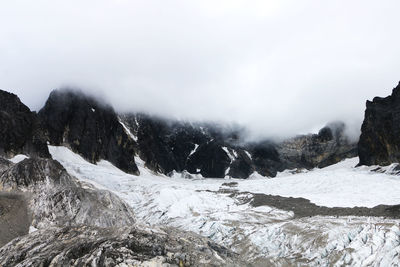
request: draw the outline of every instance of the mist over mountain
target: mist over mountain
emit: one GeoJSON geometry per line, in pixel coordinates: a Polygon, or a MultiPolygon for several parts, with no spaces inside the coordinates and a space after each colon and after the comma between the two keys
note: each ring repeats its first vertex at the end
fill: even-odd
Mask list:
{"type": "Polygon", "coordinates": [[[400,4],[396,1],[338,1],[322,4],[317,0],[297,1],[258,1],[228,0],[191,2],[177,1],[111,1],[94,1],[57,3],[49,0],[34,1],[21,0],[0,2],[0,23],[8,27],[0,27],[0,88],[16,93],[33,111],[41,108],[51,90],[65,86],[78,87],[87,92],[107,99],[118,112],[139,111],[176,119],[236,123],[249,129],[253,138],[277,136],[291,136],[301,133],[316,132],[328,122],[340,120],[351,126],[355,136],[359,135],[366,99],[389,94],[393,81],[397,81],[400,61],[397,14],[400,4]]]}

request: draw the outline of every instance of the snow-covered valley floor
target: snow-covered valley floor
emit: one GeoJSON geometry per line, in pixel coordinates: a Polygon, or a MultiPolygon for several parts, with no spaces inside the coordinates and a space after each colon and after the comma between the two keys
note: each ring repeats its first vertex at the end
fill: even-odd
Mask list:
{"type": "Polygon", "coordinates": [[[371,168],[354,168],[358,159],[350,159],[329,167],[296,174],[288,172],[279,174],[277,178],[271,179],[256,176],[247,180],[223,179],[184,179],[178,174],[172,177],[157,175],[145,168],[141,160],[137,159],[141,175],[135,176],[126,174],[108,162],[102,161],[96,165],[91,164],[65,147],[49,146],[50,151],[54,159],[58,160],[70,173],[79,179],[90,183],[101,189],[111,190],[133,207],[138,222],[154,225],[172,226],[184,230],[192,231],[208,237],[240,254],[243,259],[255,265],[264,266],[274,265],[315,266],[340,266],[348,264],[354,266],[390,266],[400,263],[400,220],[371,217],[347,217],[327,216],[297,217],[294,213],[267,206],[254,207],[248,199],[252,197],[251,193],[306,198],[316,205],[330,207],[373,207],[381,204],[392,205],[400,204],[400,177],[383,173],[371,172],[371,168]]]}

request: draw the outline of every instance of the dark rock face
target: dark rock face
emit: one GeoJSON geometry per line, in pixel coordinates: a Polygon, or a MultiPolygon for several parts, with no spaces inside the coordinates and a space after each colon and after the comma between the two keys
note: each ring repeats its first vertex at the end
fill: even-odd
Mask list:
{"type": "Polygon", "coordinates": [[[0,90],[0,155],[11,157],[17,154],[26,154],[32,156],[48,157],[50,156],[47,148],[46,141],[40,127],[38,118],[36,114],[30,111],[28,107],[21,103],[20,99],[16,95],[0,90]]]}
{"type": "Polygon", "coordinates": [[[187,161],[190,154],[194,149],[197,144],[205,143],[211,139],[209,135],[201,132],[199,128],[187,123],[182,123],[174,121],[170,121],[142,114],[126,114],[121,116],[124,122],[130,130],[132,134],[136,137],[138,146],[138,152],[141,158],[146,162],[146,166],[154,171],[167,174],[174,170],[180,172],[186,169],[187,161]]]}
{"type": "Polygon", "coordinates": [[[345,125],[339,121],[335,123],[332,123],[321,129],[318,134],[299,136],[282,142],[278,147],[278,152],[284,162],[285,160],[287,169],[296,168],[303,168],[310,169],[316,167],[322,168],[337,163],[345,158],[356,157],[357,155],[357,144],[349,140],[349,139],[345,134],[345,125]]]}
{"type": "Polygon", "coordinates": [[[192,174],[200,174],[204,177],[222,178],[227,175],[236,178],[247,178],[255,171],[264,176],[274,177],[277,173],[286,169],[324,167],[338,162],[343,159],[357,156],[357,146],[355,142],[351,142],[345,135],[345,125],[341,123],[333,123],[325,127],[317,134],[300,136],[278,143],[267,141],[252,143],[245,143],[237,132],[222,130],[214,125],[208,124],[192,124],[175,121],[169,121],[138,114],[125,114],[122,118],[123,122],[137,138],[138,152],[141,158],[145,161],[147,166],[154,171],[166,174],[174,171],[180,172],[187,171],[192,174]]]}
{"type": "Polygon", "coordinates": [[[46,141],[53,145],[65,145],[94,164],[101,159],[107,160],[128,173],[139,174],[135,159],[136,154],[145,162],[146,167],[158,173],[168,174],[174,171],[181,172],[188,171],[193,174],[200,174],[206,177],[222,178],[227,175],[236,178],[247,178],[255,171],[265,176],[273,177],[280,171],[290,168],[304,168],[323,167],[337,162],[344,158],[353,156],[357,153],[354,145],[344,138],[343,127],[326,127],[317,135],[300,136],[280,143],[266,141],[254,143],[245,143],[241,135],[243,130],[238,127],[229,128],[207,123],[191,123],[161,119],[142,114],[125,114],[120,116],[109,106],[80,92],[71,90],[56,90],[51,93],[45,105],[38,115],[31,112],[15,95],[0,91],[0,153],[9,156],[21,153],[31,156],[49,157],[46,141]]]}
{"type": "Polygon", "coordinates": [[[101,103],[95,99],[84,95],[76,91],[66,90],[57,90],[52,92],[43,109],[38,112],[49,141],[53,145],[67,145],[74,151],[80,154],[94,164],[102,158],[109,161],[119,168],[129,173],[138,174],[138,169],[135,163],[135,150],[136,144],[128,135],[123,127],[120,123],[117,115],[111,107],[101,103]]]}
{"type": "Polygon", "coordinates": [[[241,149],[238,149],[235,151],[237,156],[231,163],[229,169],[228,175],[231,177],[245,179],[249,177],[254,171],[254,168],[253,163],[250,157],[250,153],[245,151],[241,149]]]}
{"type": "Polygon", "coordinates": [[[215,126],[210,124],[192,124],[184,122],[174,121],[170,121],[141,114],[126,114],[121,116],[124,123],[130,130],[131,133],[137,138],[138,150],[141,159],[145,161],[147,167],[157,172],[168,174],[174,171],[180,172],[184,171],[188,171],[193,174],[200,174],[204,177],[222,178],[228,175],[237,178],[247,178],[253,171],[250,159],[242,149],[231,143],[236,139],[234,134],[226,133],[215,126]]]}
{"type": "Polygon", "coordinates": [[[400,82],[397,87],[393,89],[392,95],[385,98],[375,97],[371,103],[371,101],[367,101],[364,121],[362,125],[362,131],[358,147],[360,161],[359,165],[387,165],[400,162],[400,82]]]}
{"type": "Polygon", "coordinates": [[[263,142],[252,145],[251,151],[253,162],[256,170],[260,175],[271,177],[275,177],[278,171],[283,171],[285,168],[285,163],[281,161],[280,156],[277,150],[276,144],[269,142],[263,142]]]}
{"type": "Polygon", "coordinates": [[[199,173],[206,177],[224,177],[226,171],[230,164],[230,160],[228,155],[216,141],[213,141],[206,143],[199,146],[195,153],[190,156],[188,160],[187,169],[190,173],[199,173]]]}

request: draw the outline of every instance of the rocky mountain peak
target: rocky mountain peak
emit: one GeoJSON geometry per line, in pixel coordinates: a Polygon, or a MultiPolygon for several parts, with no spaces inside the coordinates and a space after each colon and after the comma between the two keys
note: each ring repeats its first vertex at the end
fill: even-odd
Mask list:
{"type": "Polygon", "coordinates": [[[237,125],[226,126],[213,123],[191,122],[168,120],[144,114],[133,113],[127,114],[118,114],[112,106],[94,97],[72,89],[53,90],[39,114],[31,113],[27,107],[23,105],[15,95],[5,93],[4,102],[11,103],[9,108],[22,111],[3,113],[5,129],[4,135],[20,130],[12,125],[20,125],[21,133],[10,135],[8,141],[16,136],[15,141],[0,144],[0,149],[12,151],[11,155],[23,152],[27,149],[10,149],[7,145],[22,142],[16,147],[25,147],[24,138],[30,130],[36,134],[34,140],[40,140],[43,147],[47,150],[46,142],[52,145],[68,147],[94,164],[102,159],[107,160],[124,171],[134,174],[140,174],[136,163],[139,159],[148,168],[155,172],[168,175],[177,172],[188,172],[192,174],[200,174],[205,177],[223,178],[227,176],[238,178],[249,178],[255,171],[264,176],[274,177],[277,173],[286,169],[320,167],[335,163],[344,158],[357,155],[356,144],[347,140],[344,134],[345,124],[338,122],[332,123],[321,129],[318,134],[304,135],[278,142],[266,140],[249,143],[244,140],[245,129],[237,125]],[[6,118],[12,118],[16,114],[26,114],[15,122],[6,122],[6,118]]]}
{"type": "Polygon", "coordinates": [[[49,157],[49,153],[47,147],[43,133],[41,130],[40,123],[37,117],[36,113],[30,111],[28,107],[24,105],[16,95],[0,90],[0,155],[4,155],[10,157],[21,153],[34,156],[49,157]]]}
{"type": "Polygon", "coordinates": [[[82,92],[67,89],[65,90],[56,90],[51,93],[44,107],[40,110],[39,115],[46,133],[47,138],[50,144],[59,146],[64,145],[70,147],[73,151],[77,152],[92,163],[97,163],[101,158],[109,161],[119,168],[127,172],[135,174],[139,174],[135,161],[136,149],[135,151],[136,143],[128,135],[126,131],[119,121],[118,116],[112,107],[99,101],[94,97],[83,94],[82,92]]]}

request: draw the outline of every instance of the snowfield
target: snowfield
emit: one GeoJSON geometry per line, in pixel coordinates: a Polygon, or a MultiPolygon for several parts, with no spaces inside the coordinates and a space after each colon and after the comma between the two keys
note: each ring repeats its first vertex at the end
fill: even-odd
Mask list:
{"type": "MultiPolygon", "coordinates": [[[[138,221],[150,225],[164,225],[195,232],[231,249],[256,266],[275,265],[297,265],[340,266],[344,265],[361,266],[388,266],[400,264],[400,220],[371,217],[325,217],[319,216],[300,218],[290,211],[286,211],[267,206],[253,207],[249,201],[252,193],[256,193],[305,198],[318,205],[330,207],[372,207],[382,204],[392,205],[400,203],[400,177],[383,173],[371,172],[371,167],[354,168],[359,159],[350,159],[329,167],[296,174],[289,172],[280,173],[277,178],[269,179],[255,174],[252,179],[244,180],[228,179],[204,179],[200,177],[193,179],[184,179],[185,174],[179,174],[169,177],[153,173],[144,167],[143,162],[137,157],[137,162],[141,175],[137,176],[126,174],[106,161],[101,161],[96,165],[87,162],[83,158],[64,147],[49,146],[50,153],[74,176],[99,188],[112,191],[132,206],[138,221]]],[[[386,170],[395,168],[389,165],[386,170]]]]}

